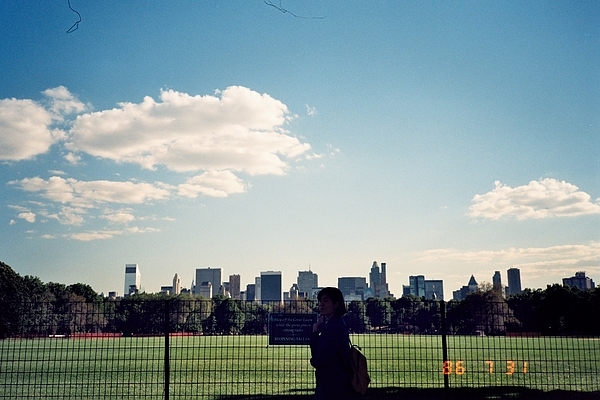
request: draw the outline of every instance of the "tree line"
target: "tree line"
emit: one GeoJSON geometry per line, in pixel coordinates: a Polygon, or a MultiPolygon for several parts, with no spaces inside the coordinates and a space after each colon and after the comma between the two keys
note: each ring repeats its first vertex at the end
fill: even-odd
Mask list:
{"type": "MultiPolygon", "coordinates": [[[[87,284],[64,285],[57,283],[43,283],[38,277],[26,276],[22,277],[0,261],[0,338],[15,337],[33,337],[53,335],[84,335],[117,334],[126,336],[139,335],[158,335],[166,332],[184,334],[266,334],[269,313],[314,313],[318,308],[315,300],[299,300],[264,304],[231,299],[224,296],[218,296],[208,299],[189,294],[174,295],[141,293],[117,300],[101,297],[87,284]]],[[[461,334],[500,335],[533,333],[543,335],[599,335],[600,289],[584,291],[555,284],[544,289],[525,289],[521,294],[503,298],[500,292],[485,286],[462,301],[443,302],[412,296],[385,299],[371,298],[364,301],[350,301],[347,306],[346,324],[353,333],[389,333],[440,334],[443,328],[447,334],[461,334]]]]}

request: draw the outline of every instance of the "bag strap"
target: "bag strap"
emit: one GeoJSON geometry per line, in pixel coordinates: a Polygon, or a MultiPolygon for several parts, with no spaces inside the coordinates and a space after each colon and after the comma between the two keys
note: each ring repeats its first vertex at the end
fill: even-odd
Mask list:
{"type": "Polygon", "coordinates": [[[350,336],[348,328],[345,321],[344,317],[341,317],[342,321],[348,332],[348,336],[349,342],[350,347],[355,347],[359,349],[357,350],[363,350],[357,345],[353,344],[350,338],[350,336]]]}

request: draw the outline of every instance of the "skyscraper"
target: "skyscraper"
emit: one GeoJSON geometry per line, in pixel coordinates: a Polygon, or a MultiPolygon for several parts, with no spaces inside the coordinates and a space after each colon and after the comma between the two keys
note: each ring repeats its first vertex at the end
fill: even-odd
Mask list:
{"type": "Polygon", "coordinates": [[[392,297],[394,296],[390,293],[389,288],[387,281],[387,265],[384,261],[381,264],[381,274],[380,278],[381,284],[379,296],[379,297],[383,298],[392,297]]]}
{"type": "Polygon", "coordinates": [[[255,282],[254,287],[255,285],[255,295],[254,299],[257,301],[260,301],[261,299],[261,277],[259,276],[260,277],[255,277],[255,282]]]}
{"type": "Polygon", "coordinates": [[[424,280],[425,288],[425,299],[432,299],[442,301],[444,300],[443,280],[424,280]]]}
{"type": "Polygon", "coordinates": [[[563,286],[568,286],[575,287],[581,290],[590,290],[595,288],[595,282],[590,278],[586,276],[586,271],[580,271],[576,272],[575,276],[568,278],[562,278],[563,286]]]}
{"type": "Polygon", "coordinates": [[[368,286],[367,282],[365,277],[338,277],[338,287],[344,296],[345,300],[365,300],[364,293],[368,286]]]}
{"type": "MultiPolygon", "coordinates": [[[[218,293],[219,289],[222,285],[221,274],[221,268],[213,268],[210,267],[206,268],[202,268],[196,269],[196,276],[195,283],[194,294],[200,294],[200,286],[205,282],[210,282],[211,284],[212,293],[218,293]]],[[[202,293],[206,294],[206,289],[204,289],[202,293]]]]}
{"type": "Polygon", "coordinates": [[[128,296],[135,293],[139,292],[141,289],[141,275],[140,270],[137,264],[125,264],[125,275],[124,292],[124,296],[128,296]]]}
{"type": "Polygon", "coordinates": [[[310,296],[313,289],[318,288],[318,275],[309,270],[310,271],[299,271],[298,274],[297,284],[299,292],[304,293],[304,296],[310,296]]]}
{"type": "Polygon", "coordinates": [[[241,289],[240,286],[240,282],[241,278],[239,274],[229,275],[229,291],[233,299],[240,299],[240,293],[241,289]]]}
{"type": "Polygon", "coordinates": [[[378,263],[374,261],[371,268],[369,275],[370,288],[371,288],[374,297],[380,297],[381,277],[381,275],[378,263]]]}
{"type": "Polygon", "coordinates": [[[204,281],[196,285],[196,294],[203,297],[207,299],[211,299],[213,296],[213,292],[212,283],[209,281],[204,281]]]}
{"type": "Polygon", "coordinates": [[[507,280],[508,282],[507,295],[513,295],[518,294],[522,292],[521,286],[520,271],[518,268],[509,268],[507,271],[507,280]]]}
{"type": "Polygon", "coordinates": [[[181,291],[181,281],[177,273],[174,275],[172,289],[172,294],[178,295],[181,291]]]}
{"type": "Polygon", "coordinates": [[[261,290],[260,299],[262,303],[269,302],[281,302],[282,298],[282,280],[281,271],[266,271],[261,273],[260,281],[261,283],[261,290]]]}
{"type": "Polygon", "coordinates": [[[410,294],[415,296],[422,297],[426,297],[425,278],[423,275],[418,275],[416,276],[409,276],[409,280],[410,294]]]}
{"type": "Polygon", "coordinates": [[[249,301],[254,301],[256,300],[255,295],[255,284],[247,284],[246,289],[246,300],[249,301]]]}
{"type": "Polygon", "coordinates": [[[499,271],[495,271],[495,272],[492,278],[492,282],[493,286],[492,287],[493,291],[502,294],[502,290],[501,275],[499,271]]]}

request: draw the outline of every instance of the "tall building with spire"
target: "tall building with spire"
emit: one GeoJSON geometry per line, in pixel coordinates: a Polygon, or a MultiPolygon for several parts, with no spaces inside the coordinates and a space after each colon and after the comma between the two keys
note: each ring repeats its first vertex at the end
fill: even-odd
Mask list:
{"type": "Polygon", "coordinates": [[[369,275],[369,282],[372,293],[374,297],[380,297],[381,275],[378,263],[374,261],[371,268],[369,275]]]}
{"type": "Polygon", "coordinates": [[[180,278],[177,273],[174,275],[172,289],[172,294],[177,295],[181,293],[181,282],[180,278]]]}
{"type": "Polygon", "coordinates": [[[454,291],[453,292],[453,299],[456,300],[464,300],[468,294],[476,292],[478,289],[478,284],[473,275],[472,274],[467,285],[462,287],[461,289],[454,291]]]}

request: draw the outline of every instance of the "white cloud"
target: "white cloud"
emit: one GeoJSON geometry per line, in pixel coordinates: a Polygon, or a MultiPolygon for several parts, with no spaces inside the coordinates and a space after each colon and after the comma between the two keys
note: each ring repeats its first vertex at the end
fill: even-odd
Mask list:
{"type": "Polygon", "coordinates": [[[0,99],[0,160],[15,161],[30,159],[40,154],[46,153],[52,145],[65,138],[65,132],[51,126],[57,122],[62,122],[66,114],[85,111],[87,107],[73,96],[64,86],[45,90],[43,94],[48,97],[50,103],[47,108],[42,104],[29,99],[0,99]]]}
{"type": "Polygon", "coordinates": [[[242,193],[246,191],[246,187],[241,179],[237,178],[231,171],[210,171],[188,179],[185,183],[178,185],[179,195],[192,198],[197,197],[199,193],[207,196],[216,197],[226,197],[230,194],[238,193],[242,193]]]}
{"type": "Polygon", "coordinates": [[[81,113],[87,110],[87,106],[81,102],[73,95],[69,91],[65,86],[59,86],[54,88],[48,89],[42,92],[46,96],[50,99],[50,109],[57,120],[62,120],[64,115],[75,113],[81,113]]]}
{"type": "Polygon", "coordinates": [[[117,236],[123,233],[120,231],[101,231],[97,232],[83,232],[75,233],[70,236],[71,239],[82,241],[89,241],[113,238],[116,234],[117,236]]]}
{"type": "Polygon", "coordinates": [[[250,174],[284,174],[288,167],[286,159],[303,155],[311,146],[290,135],[282,127],[290,117],[286,105],[266,94],[260,94],[244,87],[234,86],[218,92],[215,96],[194,96],[171,90],[161,92],[160,103],[148,96],[140,103],[121,103],[118,108],[77,116],[70,133],[69,149],[120,162],[136,163],[151,170],[160,164],[171,170],[181,172],[220,170],[244,171],[250,174]]]}
{"type": "MultiPolygon", "coordinates": [[[[288,132],[284,126],[296,116],[289,113],[286,105],[266,94],[261,94],[244,87],[233,86],[212,95],[196,96],[172,90],[162,91],[158,100],[146,96],[140,103],[121,103],[113,109],[96,112],[80,101],[64,85],[42,91],[45,98],[41,101],[10,99],[0,100],[0,160],[15,161],[30,159],[47,152],[57,143],[64,163],[81,166],[84,154],[121,163],[134,163],[151,170],[161,167],[180,173],[191,173],[175,184],[101,180],[85,181],[67,177],[63,170],[50,170],[51,178],[33,177],[8,182],[13,186],[44,199],[46,203],[29,201],[32,209],[14,206],[16,217],[34,223],[52,220],[68,226],[82,226],[90,219],[103,220],[108,224],[139,222],[147,218],[128,209],[101,211],[108,204],[146,205],[178,196],[193,198],[200,196],[222,197],[245,192],[252,186],[238,175],[283,175],[291,168],[289,163],[323,157],[311,152],[311,146],[288,132]]],[[[55,235],[51,237],[66,237],[78,240],[92,240],[113,237],[120,234],[150,232],[153,228],[134,228],[123,230],[110,229],[71,233],[67,236],[55,235]]],[[[307,112],[314,113],[315,109],[307,106],[307,112]]],[[[9,223],[16,224],[16,218],[9,223]]]]}
{"type": "Polygon", "coordinates": [[[455,249],[438,249],[428,250],[420,253],[418,257],[419,261],[441,261],[446,260],[485,264],[494,262],[511,264],[514,263],[537,263],[552,264],[558,262],[566,262],[571,264],[578,260],[584,260],[592,262],[600,262],[600,242],[592,242],[589,244],[565,245],[546,247],[518,248],[512,247],[507,249],[497,250],[463,251],[455,249]]]}
{"type": "Polygon", "coordinates": [[[81,226],[84,222],[84,218],[88,212],[88,208],[78,207],[74,207],[62,205],[58,213],[48,213],[45,209],[39,213],[49,219],[55,219],[60,223],[64,225],[77,226],[81,226]]]}
{"type": "MultiPolygon", "coordinates": [[[[586,271],[589,275],[600,274],[600,242],[591,242],[587,244],[562,245],[546,247],[512,248],[497,250],[465,251],[450,248],[429,250],[419,253],[416,258],[419,262],[443,266],[444,269],[459,270],[456,266],[468,264],[471,271],[479,277],[478,281],[487,281],[479,276],[482,274],[489,274],[491,280],[491,271],[508,269],[513,266],[520,269],[523,282],[529,282],[533,280],[546,283],[538,285],[543,286],[552,282],[561,282],[562,278],[572,276],[578,271],[586,271]]],[[[456,284],[461,283],[465,276],[457,275],[456,284]]]]}
{"type": "Polygon", "coordinates": [[[23,213],[19,213],[17,217],[23,219],[28,222],[30,223],[34,223],[35,221],[35,217],[36,217],[35,213],[31,212],[21,212],[23,213]]]}
{"type": "Polygon", "coordinates": [[[160,232],[160,230],[155,228],[146,228],[133,227],[122,230],[106,230],[83,232],[75,233],[68,236],[68,238],[75,240],[82,241],[89,241],[105,239],[110,239],[116,236],[125,234],[146,233],[160,232]]]}
{"type": "Polygon", "coordinates": [[[71,152],[70,152],[63,156],[63,157],[66,161],[73,165],[78,165],[81,161],[82,157],[71,152]]]}
{"type": "Polygon", "coordinates": [[[134,215],[128,212],[112,212],[114,213],[109,213],[102,216],[101,218],[103,218],[111,222],[116,223],[125,223],[133,221],[136,219],[134,215]]]}
{"type": "Polygon", "coordinates": [[[593,214],[600,214],[600,201],[592,202],[590,194],[580,191],[578,187],[569,183],[550,178],[546,178],[539,181],[532,181],[527,185],[512,188],[497,181],[493,191],[481,195],[477,195],[473,197],[469,215],[475,218],[482,218],[496,220],[502,217],[515,217],[520,220],[532,218],[565,217],[593,214]]]}
{"type": "Polygon", "coordinates": [[[101,180],[95,181],[79,181],[72,178],[65,179],[56,175],[46,180],[38,177],[21,179],[21,181],[12,181],[8,184],[17,185],[27,192],[39,192],[45,198],[56,202],[72,204],[81,207],[92,207],[94,203],[115,203],[138,204],[146,203],[155,200],[162,200],[170,197],[170,191],[164,188],[147,183],[121,182],[101,180]]]}
{"type": "Polygon", "coordinates": [[[55,141],[55,137],[50,127],[52,120],[52,114],[43,107],[32,100],[20,100],[12,98],[0,100],[0,159],[3,160],[15,161],[34,158],[37,155],[47,152],[51,146],[55,141]]]}

